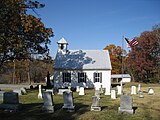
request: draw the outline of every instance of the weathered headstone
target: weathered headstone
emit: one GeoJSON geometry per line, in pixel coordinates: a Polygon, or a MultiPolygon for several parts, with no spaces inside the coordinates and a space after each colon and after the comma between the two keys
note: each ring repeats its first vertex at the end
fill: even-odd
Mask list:
{"type": "Polygon", "coordinates": [[[3,99],[4,97],[3,102],[4,103],[0,104],[0,109],[11,110],[15,110],[15,111],[20,109],[21,108],[21,104],[19,104],[19,100],[18,93],[12,92],[5,92],[3,95],[3,99]]]}
{"type": "Polygon", "coordinates": [[[74,112],[75,110],[75,106],[73,104],[73,93],[70,91],[67,91],[63,92],[63,94],[64,104],[62,108],[67,111],[70,112],[74,112]]]}
{"type": "Polygon", "coordinates": [[[118,113],[122,113],[123,114],[128,113],[129,114],[133,114],[133,107],[132,109],[133,105],[133,100],[131,96],[127,95],[121,95],[120,98],[120,107],[118,109],[118,113]]]}
{"type": "Polygon", "coordinates": [[[153,88],[151,88],[149,87],[148,91],[148,95],[153,95],[154,93],[154,92],[153,88]]]}
{"type": "Polygon", "coordinates": [[[139,93],[139,98],[144,98],[143,93],[141,90],[139,93]]]}
{"type": "Polygon", "coordinates": [[[100,88],[100,93],[101,93],[105,92],[103,90],[102,84],[100,88]]]}
{"type": "Polygon", "coordinates": [[[42,99],[42,92],[41,85],[39,85],[39,88],[38,99],[42,99]]]}
{"type": "Polygon", "coordinates": [[[111,99],[116,99],[116,94],[115,90],[111,90],[111,99]]]}
{"type": "Polygon", "coordinates": [[[117,91],[117,95],[122,95],[122,87],[118,85],[117,87],[118,93],[117,91]]]}
{"type": "Polygon", "coordinates": [[[80,87],[79,95],[85,95],[84,91],[84,87],[80,87]]]}
{"type": "Polygon", "coordinates": [[[100,91],[99,90],[95,90],[95,96],[97,96],[97,98],[101,99],[100,98],[100,91]]]}
{"type": "Polygon", "coordinates": [[[101,108],[99,104],[99,98],[96,96],[92,96],[92,100],[91,111],[101,111],[101,108]]]}
{"type": "Polygon", "coordinates": [[[131,86],[131,94],[134,95],[136,94],[136,86],[131,86]]]}
{"type": "Polygon", "coordinates": [[[42,108],[43,111],[50,112],[54,112],[54,105],[53,101],[52,92],[44,91],[43,94],[43,98],[44,104],[42,108]]]}

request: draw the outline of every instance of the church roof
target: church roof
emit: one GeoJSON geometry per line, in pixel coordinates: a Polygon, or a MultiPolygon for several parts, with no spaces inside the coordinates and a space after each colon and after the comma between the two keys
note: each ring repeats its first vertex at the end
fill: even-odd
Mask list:
{"type": "Polygon", "coordinates": [[[107,69],[111,70],[112,69],[110,59],[108,50],[69,50],[66,54],[62,54],[58,52],[57,53],[55,60],[54,67],[54,69],[107,69]]]}

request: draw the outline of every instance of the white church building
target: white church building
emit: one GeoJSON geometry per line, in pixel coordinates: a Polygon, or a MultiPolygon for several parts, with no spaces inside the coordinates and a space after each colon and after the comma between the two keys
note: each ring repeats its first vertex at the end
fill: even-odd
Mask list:
{"type": "Polygon", "coordinates": [[[111,65],[110,58],[108,50],[68,50],[68,45],[67,41],[63,38],[57,42],[58,44],[58,48],[54,63],[54,86],[58,88],[64,88],[69,86],[72,87],[76,88],[76,86],[82,86],[86,88],[93,88],[96,86],[100,86],[104,88],[105,88],[105,95],[110,95],[111,83],[111,69],[112,69],[111,65]]]}

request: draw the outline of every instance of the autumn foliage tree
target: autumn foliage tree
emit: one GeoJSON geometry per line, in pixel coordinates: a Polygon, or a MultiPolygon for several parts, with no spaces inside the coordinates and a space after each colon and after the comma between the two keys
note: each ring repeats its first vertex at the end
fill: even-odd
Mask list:
{"type": "Polygon", "coordinates": [[[46,28],[40,18],[36,18],[35,16],[27,14],[27,9],[33,9],[44,7],[44,5],[36,1],[26,0],[1,0],[0,3],[0,53],[0,67],[5,62],[9,60],[16,59],[24,59],[29,58],[31,54],[35,54],[48,55],[48,45],[50,42],[49,38],[53,36],[53,33],[51,28],[46,28]]]}
{"type": "Polygon", "coordinates": [[[38,2],[39,1],[27,0],[1,0],[0,3],[0,72],[4,73],[5,71],[5,75],[8,72],[13,71],[13,75],[12,76],[13,80],[10,80],[14,82],[13,83],[21,81],[23,81],[24,75],[26,75],[29,81],[32,76],[31,71],[31,64],[32,66],[30,59],[32,58],[31,56],[35,55],[39,55],[43,56],[43,59],[50,58],[49,56],[49,52],[48,45],[51,42],[49,38],[53,36],[53,32],[51,28],[46,28],[42,21],[41,22],[41,18],[38,18],[33,15],[27,13],[27,9],[32,9],[36,14],[35,10],[39,8],[43,8],[45,5],[38,2]],[[2,68],[6,68],[7,69],[2,69],[2,68]],[[25,74],[22,73],[27,73],[25,74]]]}
{"type": "Polygon", "coordinates": [[[138,43],[139,44],[133,47],[128,55],[128,63],[127,61],[128,66],[128,70],[129,70],[131,74],[133,74],[135,81],[142,81],[157,82],[159,78],[159,74],[160,64],[160,41],[160,36],[159,38],[160,32],[160,28],[156,28],[155,30],[151,31],[147,31],[142,33],[140,37],[137,38],[138,43]]]}
{"type": "Polygon", "coordinates": [[[125,63],[125,56],[122,56],[126,54],[126,51],[124,50],[119,46],[113,45],[115,44],[111,44],[107,46],[104,48],[104,50],[108,50],[110,55],[110,57],[112,68],[112,74],[121,74],[122,72],[122,59],[123,59],[125,63]]]}

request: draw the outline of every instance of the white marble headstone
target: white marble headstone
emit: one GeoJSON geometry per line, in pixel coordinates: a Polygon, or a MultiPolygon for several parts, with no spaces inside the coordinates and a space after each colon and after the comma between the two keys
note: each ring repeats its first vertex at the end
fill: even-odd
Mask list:
{"type": "Polygon", "coordinates": [[[136,86],[131,86],[131,94],[134,95],[136,94],[136,86]]]}
{"type": "Polygon", "coordinates": [[[41,85],[39,85],[39,88],[38,99],[42,99],[42,92],[41,85]]]}
{"type": "Polygon", "coordinates": [[[111,99],[116,99],[116,94],[115,90],[111,90],[111,99]]]}
{"type": "Polygon", "coordinates": [[[76,86],[76,92],[79,92],[80,91],[80,87],[78,86],[76,86]]]}
{"type": "Polygon", "coordinates": [[[148,95],[153,95],[154,93],[154,92],[153,88],[149,88],[148,91],[148,95]]]}
{"type": "Polygon", "coordinates": [[[138,84],[138,90],[136,91],[140,92],[141,90],[141,84],[138,84]]]}
{"type": "Polygon", "coordinates": [[[80,87],[79,95],[85,95],[84,91],[84,87],[80,87]]]}
{"type": "Polygon", "coordinates": [[[118,89],[117,94],[117,95],[121,95],[122,93],[122,87],[121,86],[117,86],[117,91],[118,89]]]}

